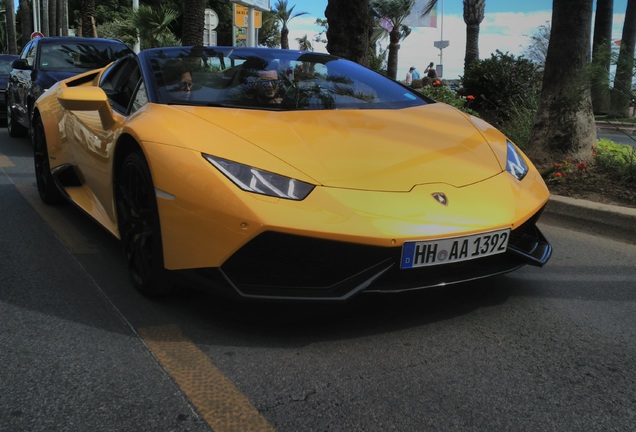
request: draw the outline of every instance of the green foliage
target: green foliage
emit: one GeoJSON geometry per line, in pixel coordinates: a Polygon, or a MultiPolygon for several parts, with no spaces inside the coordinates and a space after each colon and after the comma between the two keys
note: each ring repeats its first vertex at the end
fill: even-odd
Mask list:
{"type": "Polygon", "coordinates": [[[437,85],[435,86],[427,85],[417,90],[421,93],[438,102],[441,102],[452,106],[472,115],[479,116],[479,114],[471,108],[473,98],[472,94],[466,97],[458,94],[445,85],[437,85]]]}
{"type": "Polygon", "coordinates": [[[164,46],[178,45],[179,42],[170,28],[172,24],[180,14],[175,10],[163,7],[155,8],[148,6],[140,6],[132,15],[132,25],[138,29],[141,42],[142,49],[164,46]]]}
{"type": "Polygon", "coordinates": [[[511,118],[515,112],[515,107],[519,105],[519,101],[527,99],[536,99],[540,91],[542,80],[541,73],[537,65],[522,56],[516,58],[514,55],[497,50],[496,54],[491,54],[491,58],[477,61],[471,64],[465,71],[465,75],[461,77],[462,90],[461,95],[475,95],[473,108],[489,121],[499,127],[511,118]]]}
{"type": "Polygon", "coordinates": [[[135,29],[131,22],[130,18],[124,19],[119,18],[112,21],[108,21],[101,24],[98,29],[98,33],[99,37],[123,40],[129,47],[133,47],[136,41],[136,34],[135,29]]]}
{"type": "Polygon", "coordinates": [[[595,146],[593,150],[593,154],[597,165],[603,168],[616,179],[623,182],[636,183],[636,149],[630,145],[620,144],[614,142],[606,139],[600,139],[595,146]]]}
{"type": "Polygon", "coordinates": [[[538,107],[539,97],[539,93],[532,93],[524,97],[519,97],[512,101],[508,118],[499,126],[500,130],[519,147],[524,150],[528,148],[534,122],[534,117],[538,107]]]}
{"type": "Polygon", "coordinates": [[[279,26],[279,22],[276,16],[273,12],[269,11],[262,14],[262,26],[258,32],[258,41],[259,45],[263,45],[272,48],[280,46],[281,40],[281,35],[279,26]]]}

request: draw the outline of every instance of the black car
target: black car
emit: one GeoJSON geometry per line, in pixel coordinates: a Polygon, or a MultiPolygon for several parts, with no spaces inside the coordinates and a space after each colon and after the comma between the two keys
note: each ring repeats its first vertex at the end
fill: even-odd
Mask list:
{"type": "Polygon", "coordinates": [[[13,61],[20,57],[18,55],[0,54],[0,120],[6,120],[6,90],[7,82],[12,66],[13,61]]]}
{"type": "Polygon", "coordinates": [[[34,103],[38,97],[57,81],[91,70],[103,67],[115,60],[134,52],[122,41],[110,39],[70,37],[61,38],[51,37],[33,39],[24,47],[18,59],[13,62],[7,86],[6,97],[7,124],[9,135],[13,137],[26,135],[31,128],[30,124],[34,103]]]}

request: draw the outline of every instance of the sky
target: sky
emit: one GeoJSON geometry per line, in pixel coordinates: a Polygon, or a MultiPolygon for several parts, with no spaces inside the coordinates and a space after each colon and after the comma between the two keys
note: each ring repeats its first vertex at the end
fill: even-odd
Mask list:
{"type": "MultiPolygon", "coordinates": [[[[398,79],[403,80],[410,66],[415,66],[421,73],[430,62],[443,65],[443,78],[456,79],[463,74],[463,66],[465,50],[466,28],[463,18],[463,2],[459,0],[439,0],[436,28],[426,27],[412,27],[412,32],[401,44],[398,56],[398,79]],[[433,43],[440,40],[449,40],[449,46],[441,51],[434,47],[433,43]]],[[[479,48],[480,58],[487,58],[497,50],[519,56],[530,43],[530,37],[538,28],[551,20],[552,0],[486,0],[485,18],[480,27],[479,48]]],[[[316,18],[324,19],[324,12],[328,0],[289,0],[289,6],[295,5],[294,12],[307,12],[308,14],[294,18],[288,23],[290,48],[298,49],[296,39],[307,35],[311,41],[321,28],[315,25],[316,18]]],[[[614,0],[614,21],[613,40],[620,40],[627,0],[614,0]]],[[[324,44],[313,42],[314,51],[327,52],[324,44]]],[[[269,0],[272,5],[276,0],[269,0]]]]}

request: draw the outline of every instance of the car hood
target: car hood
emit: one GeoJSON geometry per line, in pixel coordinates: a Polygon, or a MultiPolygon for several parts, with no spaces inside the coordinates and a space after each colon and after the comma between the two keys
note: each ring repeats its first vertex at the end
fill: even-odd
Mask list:
{"type": "Polygon", "coordinates": [[[478,182],[498,174],[503,170],[490,146],[476,126],[461,112],[445,104],[437,103],[418,107],[396,110],[347,110],[282,112],[278,111],[198,109],[191,111],[196,115],[238,136],[287,163],[324,186],[331,187],[384,191],[407,191],[419,184],[444,183],[459,187],[478,182]]]}

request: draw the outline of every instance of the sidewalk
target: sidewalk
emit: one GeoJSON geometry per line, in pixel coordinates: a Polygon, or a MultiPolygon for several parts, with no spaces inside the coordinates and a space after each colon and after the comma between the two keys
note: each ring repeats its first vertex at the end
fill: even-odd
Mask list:
{"type": "Polygon", "coordinates": [[[628,123],[608,121],[597,121],[596,124],[597,132],[610,134],[614,133],[619,132],[632,136],[636,136],[636,123],[628,123]]]}
{"type": "Polygon", "coordinates": [[[605,236],[636,245],[636,208],[630,208],[606,204],[555,195],[552,195],[540,220],[549,224],[554,224],[582,231],[605,236]]]}

